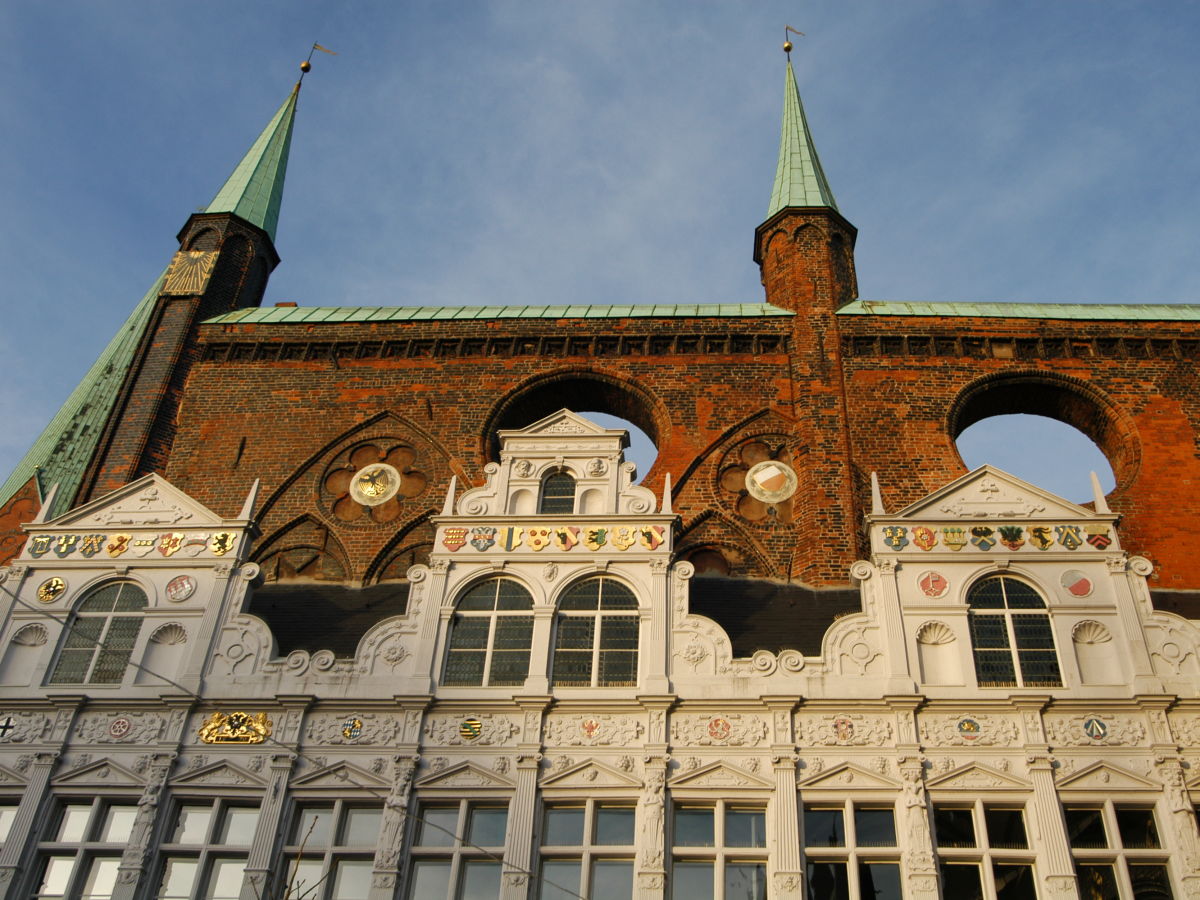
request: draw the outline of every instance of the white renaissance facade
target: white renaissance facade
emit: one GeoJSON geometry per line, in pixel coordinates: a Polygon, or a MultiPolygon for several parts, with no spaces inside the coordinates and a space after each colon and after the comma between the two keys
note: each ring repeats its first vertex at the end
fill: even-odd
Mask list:
{"type": "MultiPolygon", "coordinates": [[[[852,567],[862,609],[828,622],[819,656],[788,648],[735,658],[728,633],[689,608],[694,566],[674,559],[670,486],[656,498],[622,456],[627,436],[564,410],[524,429],[500,433],[500,457],[477,488],[450,484],[429,563],[409,569],[407,606],[368,628],[351,657],[328,650],[282,652],[266,621],[249,611],[261,573],[248,559],[255,536],[253,491],[236,519],[223,519],[154,475],[51,521],[34,521],[18,562],[0,571],[5,610],[0,645],[0,897],[227,898],[689,898],[939,898],[1200,897],[1200,628],[1150,605],[1148,560],[1126,555],[1102,497],[1088,510],[985,466],[902,511],[888,514],[877,497],[864,529],[870,556],[852,567]]],[[[354,474],[364,504],[387,495],[389,471],[378,463],[354,474]]],[[[303,603],[279,614],[305,620],[303,603]]]]}

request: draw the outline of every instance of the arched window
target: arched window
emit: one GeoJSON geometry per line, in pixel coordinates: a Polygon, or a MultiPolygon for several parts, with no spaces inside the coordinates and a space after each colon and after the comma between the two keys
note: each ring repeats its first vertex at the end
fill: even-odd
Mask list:
{"type": "Polygon", "coordinates": [[[523,686],[528,673],[533,625],[532,598],[529,592],[517,582],[510,579],[495,577],[476,584],[460,597],[451,623],[443,684],[449,685],[502,686],[523,686]]]}
{"type": "Polygon", "coordinates": [[[127,581],[107,584],[91,592],[78,604],[69,623],[55,667],[49,679],[50,684],[118,684],[122,682],[143,621],[143,612],[148,604],[146,594],[136,585],[127,581]]]}
{"type": "Polygon", "coordinates": [[[541,498],[539,504],[539,513],[571,514],[575,511],[575,479],[568,472],[560,470],[551,474],[543,480],[541,498]]]}
{"type": "Polygon", "coordinates": [[[631,590],[609,576],[595,576],[576,583],[567,589],[560,598],[553,663],[553,683],[557,686],[636,686],[639,627],[637,599],[631,590]]]}
{"type": "Polygon", "coordinates": [[[982,687],[1059,687],[1062,683],[1050,620],[1043,598],[1026,583],[1007,575],[991,575],[977,582],[968,590],[969,622],[978,684],[982,687]]]}

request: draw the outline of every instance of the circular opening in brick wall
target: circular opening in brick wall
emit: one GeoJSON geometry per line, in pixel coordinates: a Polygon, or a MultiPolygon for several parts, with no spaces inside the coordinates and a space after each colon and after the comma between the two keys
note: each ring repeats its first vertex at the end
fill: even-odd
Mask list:
{"type": "Polygon", "coordinates": [[[493,460],[499,459],[498,431],[523,428],[565,407],[607,428],[624,428],[630,432],[630,445],[625,451],[626,458],[637,463],[639,481],[646,476],[657,456],[660,443],[668,428],[668,419],[660,404],[638,386],[608,376],[571,372],[547,376],[522,386],[508,396],[496,407],[485,426],[484,437],[487,455],[493,460]]]}
{"type": "Polygon", "coordinates": [[[1136,474],[1141,450],[1131,421],[1108,397],[1085,382],[1072,377],[1033,371],[987,376],[967,387],[959,396],[949,414],[948,429],[967,469],[988,463],[1074,502],[1086,502],[1093,499],[1089,473],[1095,470],[1106,493],[1129,484],[1136,474]]]}

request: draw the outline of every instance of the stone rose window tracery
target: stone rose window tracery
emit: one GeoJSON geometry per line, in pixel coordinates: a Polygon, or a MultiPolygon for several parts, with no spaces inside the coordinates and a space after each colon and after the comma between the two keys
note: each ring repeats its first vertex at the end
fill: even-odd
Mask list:
{"type": "Polygon", "coordinates": [[[793,502],[798,480],[791,463],[791,456],[782,436],[766,436],[748,440],[729,451],[723,461],[718,480],[727,501],[732,503],[740,516],[751,522],[777,522],[790,523],[793,519],[793,502]]]}
{"type": "Polygon", "coordinates": [[[401,443],[389,448],[384,440],[377,440],[357,447],[340,455],[322,481],[323,495],[334,516],[344,522],[387,523],[399,517],[404,500],[419,496],[427,487],[428,477],[413,466],[417,459],[416,450],[401,443]]]}

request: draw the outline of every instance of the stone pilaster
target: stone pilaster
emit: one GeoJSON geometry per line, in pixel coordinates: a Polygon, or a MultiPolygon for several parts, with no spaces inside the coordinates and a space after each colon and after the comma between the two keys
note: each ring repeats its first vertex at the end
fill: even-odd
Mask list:
{"type": "Polygon", "coordinates": [[[537,801],[537,789],[542,757],[540,752],[518,754],[516,766],[516,789],[508,811],[508,829],[504,854],[505,866],[502,875],[501,900],[525,900],[529,896],[531,867],[533,860],[532,840],[534,829],[537,801]]]}
{"type": "Polygon", "coordinates": [[[635,897],[639,900],[662,900],[666,881],[665,856],[665,785],[668,756],[646,756],[644,790],[638,804],[637,815],[638,854],[636,864],[635,897]]]}
{"type": "MultiPolygon", "coordinates": [[[[239,900],[258,900],[268,895],[273,870],[271,864],[275,842],[281,826],[281,819],[289,781],[297,756],[291,753],[277,753],[271,757],[268,784],[263,796],[259,817],[244,874],[239,900]]],[[[286,870],[280,876],[286,878],[286,870]]]]}
{"type": "Polygon", "coordinates": [[[22,856],[31,839],[36,839],[37,817],[44,803],[49,780],[61,755],[57,752],[40,752],[35,755],[28,769],[28,778],[9,832],[10,837],[0,852],[0,900],[14,900],[21,895],[18,875],[22,868],[22,856]],[[25,836],[24,841],[18,836],[25,836]]]}
{"type": "Polygon", "coordinates": [[[1076,880],[1064,818],[1054,782],[1053,763],[1050,757],[1044,754],[1032,754],[1026,757],[1028,775],[1034,791],[1031,809],[1035,834],[1041,835],[1036,844],[1039,854],[1039,869],[1045,895],[1051,898],[1075,897],[1076,880]]]}

